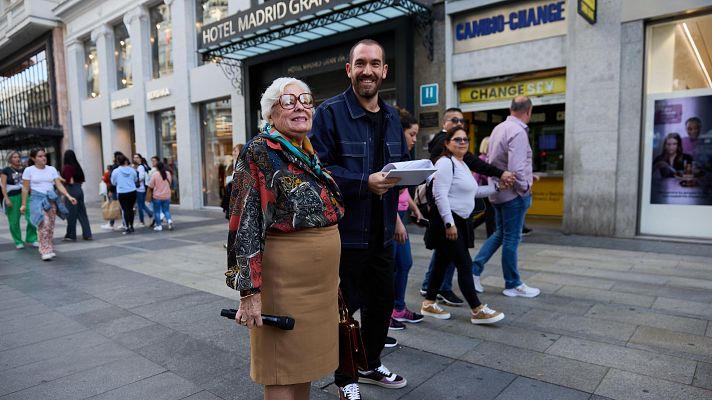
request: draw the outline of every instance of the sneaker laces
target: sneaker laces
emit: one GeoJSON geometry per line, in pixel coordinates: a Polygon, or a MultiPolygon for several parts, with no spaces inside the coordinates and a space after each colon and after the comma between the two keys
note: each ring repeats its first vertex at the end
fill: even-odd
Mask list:
{"type": "Polygon", "coordinates": [[[355,384],[349,384],[340,389],[342,390],[341,391],[347,399],[352,400],[354,400],[361,399],[360,392],[358,384],[353,383],[355,384]]]}
{"type": "Polygon", "coordinates": [[[492,309],[489,308],[487,304],[484,304],[480,311],[481,312],[485,314],[492,314],[496,313],[496,311],[492,309]]]}
{"type": "Polygon", "coordinates": [[[443,312],[444,310],[444,309],[440,307],[437,303],[433,303],[427,306],[428,307],[432,307],[435,311],[439,312],[443,312]]]}
{"type": "Polygon", "coordinates": [[[374,370],[376,371],[383,375],[387,377],[389,377],[393,374],[392,373],[388,368],[383,365],[382,365],[378,367],[374,370]]]}

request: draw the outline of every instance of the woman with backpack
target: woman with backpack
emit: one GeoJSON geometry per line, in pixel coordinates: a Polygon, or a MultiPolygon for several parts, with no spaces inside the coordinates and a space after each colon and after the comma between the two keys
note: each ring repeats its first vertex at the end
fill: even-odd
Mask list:
{"type": "Polygon", "coordinates": [[[61,173],[67,191],[77,200],[76,205],[68,201],[65,204],[68,210],[67,227],[64,241],[76,241],[76,224],[78,219],[82,229],[82,235],[84,240],[92,240],[92,234],[84,200],[82,185],[86,179],[82,168],[78,162],[74,151],[70,149],[65,151],[63,158],[63,165],[61,173]]]}
{"type": "Polygon", "coordinates": [[[161,162],[157,162],[157,172],[152,175],[148,185],[151,190],[152,203],[155,217],[155,224],[154,231],[162,231],[162,217],[166,218],[169,230],[173,230],[173,223],[170,212],[171,186],[172,177],[170,172],[166,171],[165,165],[161,162]]]}
{"type": "Polygon", "coordinates": [[[435,206],[430,215],[430,226],[428,234],[428,248],[435,248],[436,252],[435,262],[427,292],[421,307],[421,314],[440,319],[448,319],[452,316],[436,303],[436,297],[445,275],[447,268],[451,262],[456,266],[459,286],[462,293],[471,309],[470,321],[474,324],[489,324],[497,322],[505,318],[503,313],[493,310],[479,301],[475,290],[471,267],[472,260],[468,248],[474,247],[474,232],[470,225],[476,197],[488,196],[499,190],[498,185],[479,186],[463,159],[468,150],[469,138],[463,126],[456,126],[447,131],[442,155],[438,158],[435,164],[437,170],[433,177],[432,192],[435,206]]]}
{"type": "Polygon", "coordinates": [[[133,208],[136,202],[138,182],[138,172],[132,168],[128,159],[122,154],[116,155],[116,160],[118,167],[113,170],[111,174],[111,184],[116,187],[116,191],[122,211],[122,217],[124,225],[126,229],[122,234],[130,234],[134,232],[134,213],[133,208]]]}
{"type": "Polygon", "coordinates": [[[149,168],[146,159],[141,154],[137,153],[133,155],[133,164],[138,174],[139,185],[136,189],[136,194],[137,198],[136,200],[140,225],[145,228],[144,215],[144,211],[151,219],[153,216],[153,212],[146,206],[146,183],[148,182],[149,168]]]}

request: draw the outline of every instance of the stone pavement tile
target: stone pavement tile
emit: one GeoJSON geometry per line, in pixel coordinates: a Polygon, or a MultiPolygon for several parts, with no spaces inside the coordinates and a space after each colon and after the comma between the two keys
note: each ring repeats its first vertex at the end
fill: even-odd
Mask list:
{"type": "Polygon", "coordinates": [[[536,309],[529,312],[515,321],[516,325],[524,328],[533,326],[546,332],[551,332],[563,334],[572,334],[576,336],[587,338],[600,338],[611,339],[624,342],[628,340],[635,331],[636,326],[631,324],[620,322],[604,320],[562,313],[553,313],[543,310],[536,309]]]}
{"type": "Polygon", "coordinates": [[[235,369],[231,370],[226,370],[216,374],[215,379],[200,386],[212,394],[224,400],[263,400],[263,387],[253,382],[250,377],[249,370],[242,370],[235,369]]]}
{"type": "Polygon", "coordinates": [[[155,238],[157,239],[148,239],[123,243],[124,246],[133,248],[137,248],[147,250],[152,250],[159,249],[163,250],[177,248],[186,246],[186,242],[171,239],[159,238],[161,239],[155,238]]]}
{"type": "Polygon", "coordinates": [[[216,396],[208,391],[204,390],[202,391],[187,397],[186,397],[181,400],[220,400],[221,398],[216,396]]]}
{"type": "Polygon", "coordinates": [[[629,271],[633,266],[634,261],[628,260],[619,260],[615,261],[609,260],[603,262],[599,259],[583,259],[566,257],[557,259],[551,269],[547,271],[553,272],[557,272],[569,273],[566,268],[577,267],[603,269],[617,271],[629,271]]]}
{"type": "Polygon", "coordinates": [[[679,266],[675,267],[671,267],[671,265],[660,265],[636,264],[631,271],[632,272],[643,274],[651,274],[651,276],[659,275],[660,282],[671,283],[667,280],[671,277],[696,278],[700,276],[704,271],[697,269],[687,268],[679,266]]]}
{"type": "Polygon", "coordinates": [[[209,233],[196,233],[182,234],[175,237],[177,238],[202,243],[216,241],[226,241],[227,235],[223,232],[218,232],[214,231],[209,233]]]}
{"type": "Polygon", "coordinates": [[[145,277],[152,280],[152,284],[146,284],[147,287],[137,288],[133,288],[121,287],[114,290],[104,290],[99,293],[95,293],[96,297],[122,308],[129,309],[140,306],[147,305],[179,297],[187,294],[194,293],[193,289],[188,288],[168,282],[162,282],[154,278],[145,277]]]}
{"type": "Polygon", "coordinates": [[[67,355],[44,360],[12,369],[3,371],[0,375],[0,396],[25,389],[43,383],[48,382],[111,362],[130,357],[134,354],[129,350],[117,344],[111,342],[92,347],[84,346],[67,355]]]}
{"type": "Polygon", "coordinates": [[[249,365],[249,361],[237,357],[232,353],[219,348],[205,341],[195,339],[181,333],[175,333],[159,341],[134,350],[150,360],[160,365],[195,384],[210,390],[210,388],[203,385],[214,380],[216,376],[224,375],[225,371],[236,370],[244,370],[249,365]]]}
{"type": "Polygon", "coordinates": [[[692,384],[697,387],[712,390],[712,364],[702,362],[698,362],[697,368],[692,384]]]}
{"type": "Polygon", "coordinates": [[[0,334],[0,351],[57,338],[86,330],[86,327],[76,322],[70,320],[60,321],[55,321],[50,324],[24,328],[7,334],[0,334]]]}
{"type": "Polygon", "coordinates": [[[707,326],[707,321],[701,319],[679,316],[661,312],[655,312],[648,309],[630,306],[616,306],[597,304],[584,316],[588,317],[597,318],[622,322],[639,325],[643,325],[699,335],[703,335],[707,326]]]}
{"type": "Polygon", "coordinates": [[[681,277],[678,276],[668,278],[666,285],[670,286],[688,288],[688,287],[695,288],[703,289],[712,290],[712,280],[706,279],[708,274],[696,274],[699,275],[695,278],[681,277]]]}
{"type": "Polygon", "coordinates": [[[703,289],[674,287],[633,282],[616,282],[612,289],[614,291],[647,295],[652,295],[661,297],[706,303],[712,303],[712,291],[703,289]]]}
{"type": "Polygon", "coordinates": [[[122,308],[112,306],[107,308],[85,312],[80,314],[74,315],[71,318],[87,327],[94,329],[101,324],[132,316],[132,313],[122,308]]]}
{"type": "Polygon", "coordinates": [[[48,312],[48,307],[40,303],[35,304],[31,303],[28,305],[19,305],[14,308],[0,310],[0,325],[7,323],[9,321],[17,319],[22,319],[39,314],[44,314],[48,312]]]}
{"type": "Polygon", "coordinates": [[[220,318],[219,314],[222,308],[225,308],[231,304],[228,301],[220,299],[209,303],[196,305],[189,307],[183,307],[177,306],[175,310],[166,314],[156,315],[150,318],[153,321],[174,329],[176,329],[186,324],[206,319],[216,319],[220,318]]]}
{"type": "Polygon", "coordinates": [[[567,285],[560,288],[555,294],[564,297],[587,301],[630,305],[646,307],[650,307],[655,300],[654,296],[643,295],[617,292],[609,290],[606,290],[567,285]]]}
{"type": "MultiPolygon", "coordinates": [[[[82,301],[88,300],[94,298],[89,293],[69,287],[65,285],[59,285],[50,289],[40,288],[27,292],[27,294],[44,304],[50,307],[58,307],[64,305],[76,303],[82,301]]],[[[42,279],[49,279],[49,276],[43,276],[42,279]]]]}
{"type": "Polygon", "coordinates": [[[530,327],[519,327],[511,325],[498,324],[490,326],[477,326],[460,322],[446,325],[442,330],[448,332],[469,337],[495,342],[501,343],[512,346],[542,352],[554,343],[560,336],[558,335],[535,330],[530,327]]]}
{"type": "Polygon", "coordinates": [[[108,339],[92,331],[86,330],[78,333],[20,347],[15,348],[10,350],[0,351],[0,371],[18,367],[44,360],[57,357],[66,357],[83,349],[90,348],[107,343],[108,339]]]}
{"type": "Polygon", "coordinates": [[[567,387],[591,393],[598,385],[605,374],[608,368],[566,358],[523,349],[492,342],[484,342],[462,358],[465,360],[480,365],[567,387]]]}
{"type": "Polygon", "coordinates": [[[111,338],[125,332],[129,332],[138,329],[154,325],[154,322],[148,320],[136,315],[130,315],[122,318],[113,319],[109,321],[97,324],[94,328],[95,331],[107,337],[111,338]]]}
{"type": "Polygon", "coordinates": [[[0,270],[0,277],[3,276],[18,274],[25,273],[28,271],[25,267],[18,265],[5,265],[0,270]]]}
{"type": "Polygon", "coordinates": [[[134,399],[169,400],[176,400],[181,399],[201,391],[201,389],[190,382],[170,372],[164,372],[124,386],[123,386],[101,394],[92,398],[92,400],[114,400],[134,399]]]}
{"type": "Polygon", "coordinates": [[[703,271],[712,271],[712,263],[709,262],[709,260],[704,260],[699,261],[689,261],[681,260],[678,264],[677,268],[684,269],[703,271]]]}
{"type": "Polygon", "coordinates": [[[41,399],[81,399],[99,394],[163,372],[165,369],[139,356],[133,355],[129,357],[52,381],[35,386],[3,397],[4,400],[26,399],[30,400],[41,399]]]}
{"type": "Polygon", "coordinates": [[[516,308],[523,307],[534,309],[545,310],[555,312],[562,312],[570,314],[583,315],[590,310],[594,303],[586,301],[576,300],[562,296],[554,295],[541,295],[535,298],[508,297],[497,293],[490,303],[494,308],[505,312],[512,307],[516,308]]]}
{"type": "Polygon", "coordinates": [[[670,350],[677,353],[680,353],[687,358],[705,361],[712,362],[712,338],[684,333],[670,331],[668,330],[643,326],[640,326],[630,340],[628,345],[640,345],[649,348],[670,350]]]}
{"type": "Polygon", "coordinates": [[[546,353],[560,356],[589,363],[618,369],[686,384],[690,384],[695,373],[697,363],[694,361],[626,347],[566,337],[562,337],[548,349],[546,353]]]}
{"type": "Polygon", "coordinates": [[[451,334],[423,323],[418,324],[407,324],[407,329],[400,331],[389,331],[388,335],[397,339],[400,345],[416,349],[421,349],[428,352],[447,357],[457,359],[477,346],[482,341],[457,334],[451,334]]]}
{"type": "Polygon", "coordinates": [[[402,398],[410,400],[455,399],[493,399],[517,377],[512,374],[460,361],[456,361],[443,370],[422,383],[409,381],[409,385],[419,385],[402,398]]]}
{"type": "MultiPolygon", "coordinates": [[[[504,288],[504,279],[500,276],[485,276],[481,281],[487,293],[501,293],[504,288]]],[[[539,281],[534,279],[522,279],[530,286],[537,287],[545,294],[552,294],[561,288],[561,285],[543,281],[539,281]]]]}
{"type": "Polygon", "coordinates": [[[495,399],[497,400],[519,400],[523,399],[532,400],[587,400],[592,396],[588,393],[523,377],[519,376],[495,399]]]}
{"type": "MultiPolygon", "coordinates": [[[[133,313],[149,319],[153,319],[177,311],[199,305],[211,303],[221,299],[220,297],[213,294],[190,290],[188,293],[165,300],[158,301],[150,304],[131,308],[128,310],[133,313]]],[[[219,315],[219,310],[214,315],[219,315]]]]}
{"type": "Polygon", "coordinates": [[[250,347],[249,333],[247,329],[238,325],[232,320],[221,317],[214,313],[213,318],[206,318],[195,322],[182,324],[175,327],[176,331],[186,334],[192,338],[204,341],[221,349],[231,352],[236,357],[246,360],[244,368],[249,367],[250,347]]]}
{"type": "Polygon", "coordinates": [[[73,323],[72,319],[58,313],[53,312],[49,309],[43,314],[30,315],[21,319],[15,319],[4,321],[0,326],[0,335],[9,334],[23,331],[39,329],[47,329],[47,327],[64,325],[73,323]]]}
{"type": "Polygon", "coordinates": [[[708,323],[707,330],[705,336],[710,337],[712,337],[712,322],[708,321],[708,323]]]}
{"type": "Polygon", "coordinates": [[[595,391],[596,394],[606,396],[615,399],[624,399],[628,400],[645,399],[688,400],[700,400],[712,398],[712,391],[706,390],[659,379],[614,369],[610,369],[601,383],[595,391]]]}
{"type": "Polygon", "coordinates": [[[175,331],[169,328],[159,324],[155,324],[148,326],[117,334],[110,339],[128,348],[133,350],[152,344],[159,342],[165,338],[175,334],[175,331]]]}
{"type": "Polygon", "coordinates": [[[615,283],[613,280],[582,276],[559,273],[540,272],[533,276],[533,279],[540,281],[563,285],[571,285],[595,288],[598,289],[611,289],[615,283]]]}
{"type": "Polygon", "coordinates": [[[702,317],[708,320],[712,320],[712,308],[709,303],[705,303],[673,299],[662,297],[658,297],[651,308],[675,312],[678,314],[702,317]]]}
{"type": "Polygon", "coordinates": [[[76,303],[70,304],[55,308],[55,311],[68,316],[71,316],[93,311],[104,309],[112,307],[112,305],[108,303],[96,298],[91,299],[82,301],[76,303]]]}

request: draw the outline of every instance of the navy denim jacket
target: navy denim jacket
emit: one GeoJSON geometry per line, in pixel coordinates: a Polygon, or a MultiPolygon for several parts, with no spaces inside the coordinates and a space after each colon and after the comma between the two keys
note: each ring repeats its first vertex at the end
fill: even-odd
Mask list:
{"type": "MultiPolygon", "coordinates": [[[[351,86],[346,91],[322,103],[314,113],[312,130],[309,135],[311,142],[321,161],[334,178],[344,196],[345,214],[339,223],[342,247],[358,249],[368,248],[371,213],[371,196],[376,195],[368,190],[368,176],[373,173],[371,156],[374,136],[371,120],[359,103],[351,86]]],[[[385,112],[385,132],[383,158],[385,164],[409,159],[407,147],[404,140],[399,114],[396,109],[379,99],[379,105],[385,112]]],[[[398,197],[398,187],[390,190],[382,196],[384,208],[384,246],[391,245],[394,235],[398,197]]]]}

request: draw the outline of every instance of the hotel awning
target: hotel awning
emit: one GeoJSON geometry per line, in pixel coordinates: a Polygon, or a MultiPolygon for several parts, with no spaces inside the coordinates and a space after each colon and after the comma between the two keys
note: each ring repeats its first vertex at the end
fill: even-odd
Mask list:
{"type": "Polygon", "coordinates": [[[242,60],[295,45],[404,16],[414,16],[416,28],[420,33],[429,52],[429,57],[432,61],[432,18],[430,9],[412,0],[278,0],[263,3],[259,6],[237,13],[217,22],[204,26],[199,35],[199,51],[205,60],[220,63],[228,77],[239,82],[239,74],[236,70],[242,60]]]}
{"type": "Polygon", "coordinates": [[[17,127],[4,125],[0,125],[0,149],[5,150],[9,149],[18,150],[29,149],[35,147],[45,147],[54,145],[63,138],[63,130],[56,128],[43,128],[17,127]]]}

